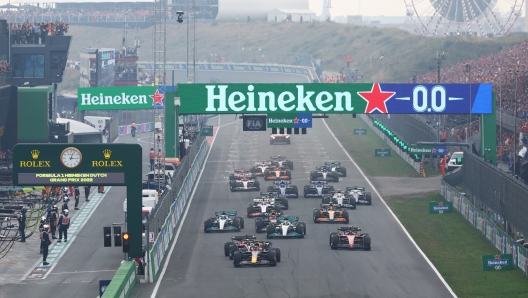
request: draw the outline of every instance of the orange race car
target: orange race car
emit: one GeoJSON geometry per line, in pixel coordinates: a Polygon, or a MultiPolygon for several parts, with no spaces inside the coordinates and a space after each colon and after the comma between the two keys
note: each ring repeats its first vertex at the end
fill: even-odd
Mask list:
{"type": "Polygon", "coordinates": [[[289,168],[283,167],[273,167],[275,168],[271,168],[264,171],[264,179],[267,180],[291,180],[292,178],[291,171],[289,168]]]}
{"type": "Polygon", "coordinates": [[[314,223],[326,222],[331,223],[349,223],[349,215],[348,211],[339,209],[336,208],[332,202],[329,205],[320,209],[314,209],[313,213],[313,217],[314,223]]]}

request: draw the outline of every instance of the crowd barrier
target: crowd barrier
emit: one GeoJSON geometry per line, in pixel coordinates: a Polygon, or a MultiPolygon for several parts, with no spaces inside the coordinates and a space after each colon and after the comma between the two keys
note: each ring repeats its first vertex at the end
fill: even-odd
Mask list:
{"type": "Polygon", "coordinates": [[[442,179],[440,191],[441,195],[448,201],[453,203],[453,207],[460,213],[476,228],[481,232],[482,236],[484,236],[503,254],[512,254],[514,265],[521,269],[526,275],[528,271],[527,251],[523,246],[519,244],[506,233],[498,227],[492,219],[486,216],[486,213],[477,208],[467,199],[465,195],[459,192],[442,179]]]}
{"type": "Polygon", "coordinates": [[[155,240],[147,254],[147,270],[149,270],[148,279],[149,282],[154,282],[157,278],[158,274],[163,263],[170,245],[174,238],[175,230],[179,227],[195,183],[197,178],[204,163],[209,148],[207,142],[203,141],[199,151],[186,176],[174,202],[170,207],[170,210],[155,240]]]}
{"type": "MultiPolygon", "coordinates": [[[[152,128],[152,124],[150,123],[138,123],[140,124],[136,124],[137,131],[135,132],[137,133],[150,132],[152,128]]],[[[122,125],[124,126],[119,126],[118,129],[119,135],[126,135],[131,134],[131,125],[122,125]]]]}
{"type": "Polygon", "coordinates": [[[129,296],[136,283],[136,266],[134,261],[124,261],[116,272],[110,283],[104,292],[102,298],[125,298],[129,296]]]}

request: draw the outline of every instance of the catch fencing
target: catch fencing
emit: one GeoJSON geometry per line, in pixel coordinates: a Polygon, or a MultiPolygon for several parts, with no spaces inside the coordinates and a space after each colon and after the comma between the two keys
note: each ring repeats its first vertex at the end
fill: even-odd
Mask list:
{"type": "MultiPolygon", "coordinates": [[[[464,194],[459,192],[448,183],[447,180],[456,180],[456,176],[465,176],[464,171],[457,171],[459,172],[448,176],[441,181],[441,185],[440,192],[446,200],[453,203],[453,207],[460,213],[477,229],[481,232],[482,236],[486,237],[502,254],[512,254],[514,265],[521,269],[524,273],[528,275],[527,249],[515,241],[494,222],[493,218],[489,217],[486,212],[475,206],[464,194]],[[450,176],[454,176],[447,179],[445,179],[450,176]]],[[[463,158],[466,159],[466,154],[463,158]]],[[[467,162],[464,159],[464,164],[467,162]]],[[[457,177],[461,179],[463,177],[457,177]]]]}

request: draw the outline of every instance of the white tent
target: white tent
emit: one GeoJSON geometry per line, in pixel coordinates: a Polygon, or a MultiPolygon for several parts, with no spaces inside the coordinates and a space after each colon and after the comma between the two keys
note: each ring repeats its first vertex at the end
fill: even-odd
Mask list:
{"type": "Polygon", "coordinates": [[[291,16],[291,22],[300,22],[302,17],[302,22],[310,22],[316,20],[316,13],[307,9],[275,9],[268,12],[268,22],[285,22],[290,14],[291,16]]]}

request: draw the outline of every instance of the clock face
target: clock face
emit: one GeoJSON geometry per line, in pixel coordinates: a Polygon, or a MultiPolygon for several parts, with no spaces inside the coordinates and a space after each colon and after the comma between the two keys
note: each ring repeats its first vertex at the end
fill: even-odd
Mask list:
{"type": "Polygon", "coordinates": [[[76,148],[72,147],[70,147],[63,150],[60,157],[61,159],[61,163],[67,168],[71,169],[75,168],[80,165],[80,164],[82,160],[82,155],[80,151],[76,148]]]}

